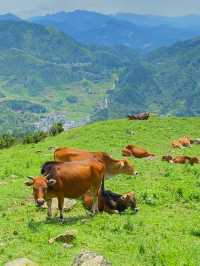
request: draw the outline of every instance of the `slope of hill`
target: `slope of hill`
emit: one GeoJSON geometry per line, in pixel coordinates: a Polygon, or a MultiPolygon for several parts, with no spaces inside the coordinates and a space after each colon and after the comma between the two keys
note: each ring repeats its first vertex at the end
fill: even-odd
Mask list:
{"type": "Polygon", "coordinates": [[[165,115],[192,116],[200,116],[200,110],[199,106],[200,96],[200,87],[199,83],[200,69],[200,60],[199,56],[200,48],[200,38],[196,38],[188,41],[178,43],[168,48],[162,48],[144,57],[139,67],[139,64],[130,66],[120,75],[115,89],[110,96],[110,106],[106,109],[98,111],[94,118],[95,119],[124,116],[132,112],[138,112],[147,110],[165,115]]]}
{"type": "Polygon", "coordinates": [[[95,251],[107,257],[111,262],[113,266],[124,266],[137,265],[141,266],[158,265],[198,265],[200,258],[200,236],[199,216],[200,206],[199,175],[200,165],[174,165],[161,161],[161,156],[167,154],[185,154],[195,156],[200,154],[200,146],[197,145],[187,149],[172,151],[169,144],[171,140],[184,135],[190,135],[194,138],[198,137],[200,119],[195,118],[180,119],[174,118],[154,118],[147,121],[136,121],[118,120],[99,123],[76,129],[71,130],[56,137],[47,139],[36,145],[21,145],[0,151],[1,166],[0,171],[0,207],[1,211],[0,220],[0,235],[1,251],[0,262],[1,266],[8,261],[20,257],[27,257],[42,266],[56,265],[65,266],[71,265],[73,259],[82,249],[95,251]],[[97,151],[105,151],[111,153],[114,158],[121,158],[121,149],[129,143],[133,143],[145,147],[156,154],[155,160],[130,159],[139,175],[135,177],[120,175],[106,181],[106,187],[116,192],[124,193],[128,191],[134,191],[137,195],[139,211],[135,216],[130,210],[121,215],[116,214],[110,215],[105,213],[99,214],[94,217],[88,216],[79,201],[72,211],[65,213],[65,222],[61,225],[56,217],[51,221],[46,221],[46,210],[39,210],[34,206],[31,189],[23,187],[27,176],[39,174],[41,165],[48,160],[52,160],[53,156],[48,147],[69,146],[97,151]],[[72,248],[66,250],[61,242],[49,245],[48,240],[53,237],[69,230],[77,231],[77,237],[72,248]]]}
{"type": "MultiPolygon", "coordinates": [[[[126,13],[122,19],[117,19],[121,16],[110,16],[88,11],[79,11],[69,12],[70,13],[62,12],[41,17],[36,17],[29,20],[33,22],[44,25],[54,26],[56,28],[68,34],[81,43],[90,45],[92,44],[100,46],[101,45],[107,46],[124,45],[142,50],[147,51],[163,46],[169,45],[179,41],[188,39],[198,35],[200,32],[199,28],[181,28],[177,29],[175,26],[165,25],[154,25],[151,23],[143,25],[139,25],[131,23],[126,20],[126,13]]],[[[161,17],[160,20],[164,20],[167,18],[161,17]]]]}

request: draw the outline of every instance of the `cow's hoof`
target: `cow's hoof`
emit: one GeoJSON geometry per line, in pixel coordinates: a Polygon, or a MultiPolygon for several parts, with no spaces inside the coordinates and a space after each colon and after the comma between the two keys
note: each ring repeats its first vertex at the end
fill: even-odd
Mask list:
{"type": "Polygon", "coordinates": [[[139,208],[135,208],[134,211],[134,213],[137,213],[140,209],[139,208]]]}
{"type": "Polygon", "coordinates": [[[48,221],[52,220],[52,216],[47,216],[46,219],[48,221]]]}
{"type": "Polygon", "coordinates": [[[64,218],[59,218],[59,223],[62,224],[64,223],[64,218]]]}

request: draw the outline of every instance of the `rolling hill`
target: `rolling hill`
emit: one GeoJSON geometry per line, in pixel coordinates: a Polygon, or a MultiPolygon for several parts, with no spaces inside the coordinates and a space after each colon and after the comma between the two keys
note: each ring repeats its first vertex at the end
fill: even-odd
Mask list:
{"type": "Polygon", "coordinates": [[[199,83],[200,69],[200,60],[199,56],[200,46],[200,38],[196,38],[183,42],[181,42],[167,48],[162,48],[146,56],[141,60],[141,64],[133,64],[120,74],[116,88],[110,95],[110,106],[107,108],[102,110],[98,110],[93,119],[103,119],[111,117],[122,117],[130,113],[139,112],[147,110],[158,113],[162,115],[191,116],[200,116],[200,110],[199,106],[200,96],[200,87],[199,83]]]}
{"type": "Polygon", "coordinates": [[[0,264],[4,265],[7,261],[20,257],[26,257],[36,262],[41,266],[57,265],[64,266],[71,265],[74,258],[82,250],[91,250],[103,255],[115,266],[121,265],[125,266],[174,265],[198,265],[200,258],[200,228],[199,224],[200,198],[200,165],[174,165],[161,161],[161,156],[167,154],[182,154],[194,156],[200,155],[200,145],[195,145],[191,148],[173,151],[170,146],[170,141],[184,135],[190,135],[195,138],[199,136],[199,118],[154,118],[147,121],[116,120],[98,123],[71,130],[55,137],[33,145],[20,145],[4,150],[0,150],[1,167],[0,172],[0,221],[1,225],[0,230],[0,264]],[[39,175],[41,166],[45,161],[53,159],[51,147],[59,147],[68,146],[97,151],[107,151],[115,158],[121,158],[121,149],[129,143],[133,143],[146,148],[156,154],[155,160],[128,158],[139,173],[137,177],[122,175],[116,176],[106,181],[106,188],[116,192],[123,193],[130,191],[135,191],[138,202],[139,212],[135,215],[129,210],[122,214],[99,214],[93,217],[87,214],[80,201],[75,206],[71,211],[64,214],[65,218],[64,224],[59,224],[57,217],[50,221],[46,221],[46,210],[37,209],[33,202],[32,189],[24,186],[27,176],[39,175]],[[75,231],[77,238],[74,242],[74,246],[67,249],[60,243],[49,244],[47,240],[67,231],[75,231]]]}
{"type": "Polygon", "coordinates": [[[91,48],[81,45],[65,34],[54,29],[22,21],[6,21],[0,21],[0,97],[1,95],[0,108],[3,113],[9,113],[9,117],[13,116],[12,120],[8,119],[2,114],[0,118],[2,122],[2,126],[0,132],[10,131],[17,132],[31,130],[34,128],[34,124],[41,119],[45,119],[50,114],[54,115],[54,120],[59,119],[60,112],[63,120],[78,120],[88,117],[92,111],[94,105],[100,104],[104,99],[107,90],[111,88],[115,79],[115,72],[124,67],[131,61],[137,61],[136,52],[124,47],[123,53],[119,54],[120,47],[116,47],[112,49],[91,47],[91,48]],[[24,110],[23,104],[25,100],[30,105],[28,109],[24,110]],[[33,113],[31,106],[37,105],[33,113]],[[72,97],[76,97],[75,101],[71,101],[72,97]],[[80,106],[78,110],[76,106],[78,103],[80,106]],[[19,123],[10,123],[14,120],[19,123]],[[17,112],[15,109],[15,104],[17,107],[17,112]]]}

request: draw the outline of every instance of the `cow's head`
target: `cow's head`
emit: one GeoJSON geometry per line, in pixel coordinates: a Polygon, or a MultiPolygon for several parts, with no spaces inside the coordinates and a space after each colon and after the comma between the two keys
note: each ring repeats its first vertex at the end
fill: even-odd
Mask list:
{"type": "Polygon", "coordinates": [[[137,204],[135,194],[132,192],[130,192],[121,196],[121,199],[126,207],[128,208],[129,206],[133,211],[137,212],[139,209],[138,207],[137,209],[137,204]]]}
{"type": "Polygon", "coordinates": [[[199,159],[196,157],[192,157],[190,161],[192,163],[190,164],[199,163],[199,159]]]}
{"type": "Polygon", "coordinates": [[[132,154],[130,150],[125,148],[126,149],[122,149],[122,155],[125,156],[131,156],[132,154]]]}
{"type": "Polygon", "coordinates": [[[119,173],[121,173],[129,175],[138,175],[138,172],[134,170],[133,166],[131,165],[127,159],[123,159],[125,160],[119,160],[119,173]]]}
{"type": "Polygon", "coordinates": [[[25,181],[25,185],[34,187],[33,188],[33,194],[35,202],[38,207],[40,207],[44,204],[47,197],[47,193],[48,187],[49,187],[53,186],[56,182],[56,180],[52,179],[48,179],[42,176],[41,176],[33,178],[34,177],[28,177],[29,179],[26,183],[25,181]]]}

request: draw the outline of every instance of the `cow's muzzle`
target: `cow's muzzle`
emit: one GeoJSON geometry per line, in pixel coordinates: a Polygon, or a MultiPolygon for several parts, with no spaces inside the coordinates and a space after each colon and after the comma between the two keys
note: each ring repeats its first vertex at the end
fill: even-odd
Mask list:
{"type": "Polygon", "coordinates": [[[136,176],[139,174],[138,171],[135,171],[133,175],[136,176]]]}
{"type": "Polygon", "coordinates": [[[36,203],[38,207],[41,207],[45,202],[45,200],[43,199],[37,199],[36,203]]]}

